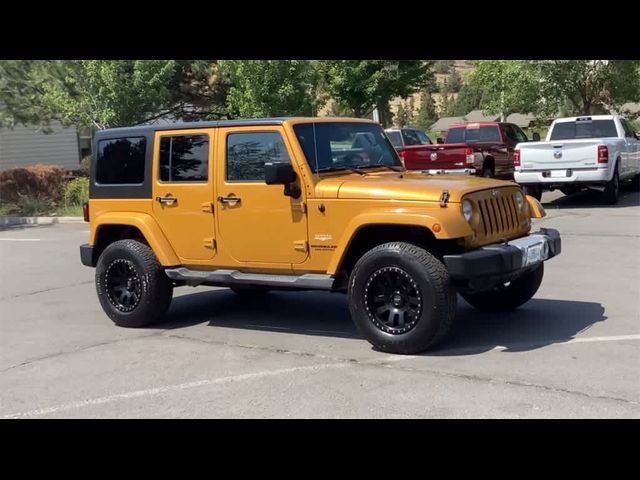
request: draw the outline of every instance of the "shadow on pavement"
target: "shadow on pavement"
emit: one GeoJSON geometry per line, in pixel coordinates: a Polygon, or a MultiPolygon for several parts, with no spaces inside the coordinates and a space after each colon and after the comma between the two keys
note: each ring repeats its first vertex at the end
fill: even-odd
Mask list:
{"type": "MultiPolygon", "coordinates": [[[[155,328],[177,329],[203,323],[210,326],[317,336],[348,338],[362,338],[351,320],[345,295],[325,292],[271,292],[260,300],[248,301],[228,289],[221,289],[175,297],[166,321],[155,328]]],[[[442,344],[424,355],[440,356],[477,354],[491,350],[498,346],[505,347],[504,352],[515,352],[533,350],[552,344],[566,342],[598,322],[606,320],[604,307],[600,303],[546,299],[534,299],[511,313],[491,314],[478,312],[459,298],[455,325],[448,339],[442,344]]]]}
{"type": "Polygon", "coordinates": [[[545,202],[543,193],[543,206],[547,209],[557,208],[558,209],[585,208],[618,208],[631,207],[640,205],[640,193],[633,191],[627,186],[621,185],[619,202],[615,205],[610,205],[605,202],[603,196],[600,192],[593,190],[585,190],[569,195],[565,195],[549,202],[545,202]]]}

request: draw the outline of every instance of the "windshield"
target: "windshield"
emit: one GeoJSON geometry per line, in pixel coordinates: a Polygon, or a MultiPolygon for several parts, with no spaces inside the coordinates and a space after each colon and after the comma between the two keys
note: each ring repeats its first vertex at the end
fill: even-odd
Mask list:
{"type": "Polygon", "coordinates": [[[614,121],[612,119],[608,120],[597,120],[560,122],[555,125],[551,134],[550,140],[562,140],[588,138],[598,138],[617,137],[617,133],[614,121]]]}
{"type": "Polygon", "coordinates": [[[319,122],[299,124],[293,127],[307,160],[313,172],[382,166],[402,167],[396,151],[385,134],[381,126],[377,124],[353,122],[319,122]]]}

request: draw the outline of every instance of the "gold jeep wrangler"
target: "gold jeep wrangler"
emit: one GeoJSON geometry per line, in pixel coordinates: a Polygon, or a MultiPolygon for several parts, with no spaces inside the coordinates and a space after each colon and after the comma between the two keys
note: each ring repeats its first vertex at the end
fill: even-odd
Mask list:
{"type": "Polygon", "coordinates": [[[548,228],[531,235],[531,219],[545,216],[539,201],[525,195],[515,183],[469,176],[437,176],[404,170],[396,152],[379,124],[367,120],[338,118],[282,118],[142,126],[107,130],[96,133],[90,187],[90,201],[85,207],[85,217],[90,223],[90,242],[80,247],[82,263],[95,268],[97,293],[104,311],[118,326],[139,327],[159,320],[168,309],[174,287],[204,285],[228,287],[238,294],[256,298],[270,290],[323,290],[347,293],[351,315],[359,330],[378,350],[413,354],[435,345],[450,329],[455,313],[457,293],[477,309],[510,310],[530,300],[543,280],[543,262],[561,252],[559,232],[548,228]]]}

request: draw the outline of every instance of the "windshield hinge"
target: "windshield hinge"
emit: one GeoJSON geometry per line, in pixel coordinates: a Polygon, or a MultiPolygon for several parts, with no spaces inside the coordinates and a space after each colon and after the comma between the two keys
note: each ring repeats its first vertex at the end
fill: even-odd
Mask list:
{"type": "Polygon", "coordinates": [[[447,203],[450,197],[448,190],[443,190],[440,199],[440,206],[442,207],[446,207],[447,205],[447,203]]]}

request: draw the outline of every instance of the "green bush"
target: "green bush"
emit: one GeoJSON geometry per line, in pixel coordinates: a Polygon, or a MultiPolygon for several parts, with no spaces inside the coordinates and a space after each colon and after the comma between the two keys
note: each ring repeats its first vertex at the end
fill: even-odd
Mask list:
{"type": "Polygon", "coordinates": [[[89,179],[85,177],[79,177],[67,183],[64,188],[64,205],[68,207],[71,206],[80,206],[89,200],[89,179]]]}

